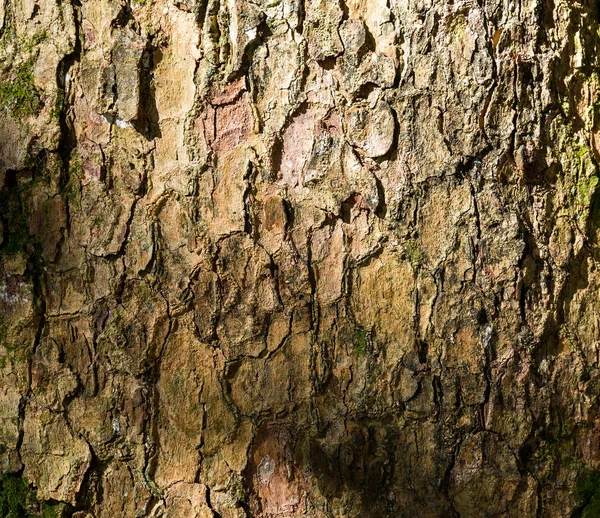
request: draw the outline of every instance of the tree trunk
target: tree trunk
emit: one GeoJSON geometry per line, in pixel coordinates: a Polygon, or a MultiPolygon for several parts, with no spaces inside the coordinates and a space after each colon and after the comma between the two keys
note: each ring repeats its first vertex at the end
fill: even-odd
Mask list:
{"type": "Polygon", "coordinates": [[[0,515],[11,505],[32,517],[46,511],[77,518],[154,517],[547,517],[596,516],[600,505],[599,351],[600,347],[600,77],[596,63],[600,48],[599,6],[590,0],[57,0],[0,0],[0,473],[0,515]]]}

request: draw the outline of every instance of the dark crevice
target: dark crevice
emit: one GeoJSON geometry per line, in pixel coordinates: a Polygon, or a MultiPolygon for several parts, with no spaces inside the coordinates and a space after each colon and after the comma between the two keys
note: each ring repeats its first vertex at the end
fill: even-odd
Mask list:
{"type": "Polygon", "coordinates": [[[149,38],[143,51],[141,60],[139,113],[136,119],[130,122],[136,130],[148,140],[154,140],[162,137],[162,133],[160,128],[158,108],[156,102],[156,89],[154,83],[154,71],[162,59],[162,52],[161,48],[155,46],[155,36],[149,38]]]}

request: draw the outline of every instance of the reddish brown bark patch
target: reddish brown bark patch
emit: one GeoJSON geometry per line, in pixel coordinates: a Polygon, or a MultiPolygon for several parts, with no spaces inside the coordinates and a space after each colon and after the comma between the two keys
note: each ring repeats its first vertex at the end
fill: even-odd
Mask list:
{"type": "Polygon", "coordinates": [[[247,470],[247,476],[249,491],[249,505],[253,516],[295,516],[302,514],[309,481],[294,461],[292,454],[292,437],[286,429],[271,427],[267,425],[259,433],[250,454],[250,460],[247,470]]]}

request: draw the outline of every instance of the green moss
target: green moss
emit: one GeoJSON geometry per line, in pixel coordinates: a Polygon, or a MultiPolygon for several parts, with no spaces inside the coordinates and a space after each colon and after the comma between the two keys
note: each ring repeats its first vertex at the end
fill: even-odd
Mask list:
{"type": "Polygon", "coordinates": [[[578,194],[581,202],[584,206],[589,206],[593,195],[599,182],[598,176],[593,176],[589,177],[580,178],[577,185],[578,194]]]}
{"type": "Polygon", "coordinates": [[[416,241],[413,239],[409,239],[405,244],[405,249],[412,266],[414,270],[418,270],[421,266],[424,260],[424,257],[422,252],[416,241]]]}
{"type": "Polygon", "coordinates": [[[575,490],[575,496],[578,507],[571,517],[575,518],[596,518],[600,517],[600,471],[594,470],[589,470],[581,479],[575,490]]]}
{"type": "Polygon", "coordinates": [[[369,347],[370,335],[367,331],[360,327],[355,327],[353,335],[353,346],[355,351],[358,356],[363,356],[367,354],[369,347]]]}
{"type": "Polygon", "coordinates": [[[14,69],[12,75],[0,83],[0,108],[4,111],[8,112],[13,118],[18,119],[38,114],[42,105],[38,91],[34,83],[33,75],[34,61],[33,57],[19,65],[14,69]]]}
{"type": "Polygon", "coordinates": [[[100,226],[105,222],[105,218],[103,214],[101,212],[94,217],[93,224],[95,226],[100,226]]]}
{"type": "Polygon", "coordinates": [[[171,383],[171,389],[173,393],[178,395],[184,399],[186,395],[185,378],[181,372],[177,372],[173,377],[171,383]]]}
{"type": "Polygon", "coordinates": [[[574,144],[573,153],[576,158],[580,160],[582,160],[589,152],[590,154],[590,150],[588,146],[583,145],[576,143],[578,144],[574,144]]]}
{"type": "Polygon", "coordinates": [[[235,479],[232,484],[230,489],[232,496],[236,502],[245,503],[247,502],[247,494],[245,488],[243,484],[239,479],[235,479]]]}
{"type": "MultiPolygon", "coordinates": [[[[591,215],[599,208],[594,205],[598,197],[598,186],[600,182],[600,175],[587,139],[582,136],[580,132],[576,131],[568,117],[568,110],[563,115],[552,122],[550,132],[553,143],[552,152],[557,164],[560,164],[560,170],[561,174],[558,180],[562,187],[568,190],[569,195],[566,201],[566,208],[583,231],[585,229],[591,215]]],[[[599,121],[594,120],[594,126],[599,121]]]]}
{"type": "Polygon", "coordinates": [[[24,42],[21,49],[27,52],[31,52],[35,50],[39,45],[48,39],[48,35],[46,31],[39,31],[35,33],[32,37],[24,42]]]}
{"type": "Polygon", "coordinates": [[[38,46],[49,38],[46,31],[39,31],[29,38],[17,37],[13,29],[8,29],[0,41],[0,53],[6,53],[0,61],[4,63],[2,67],[5,72],[9,71],[0,83],[0,108],[17,120],[30,116],[39,114],[42,104],[39,91],[35,85],[34,78],[34,68],[38,54],[38,46]],[[19,63],[15,66],[11,66],[13,62],[19,63]]]}
{"type": "Polygon", "coordinates": [[[229,26],[229,20],[227,15],[223,11],[223,15],[218,17],[220,18],[218,23],[220,28],[221,28],[219,36],[218,46],[219,52],[219,63],[226,63],[228,58],[230,55],[230,36],[228,31],[222,29],[229,26]]]}
{"type": "Polygon", "coordinates": [[[59,511],[62,506],[60,505],[55,506],[47,503],[43,503],[41,507],[41,512],[39,516],[42,518],[57,518],[60,516],[59,511]]]}
{"type": "Polygon", "coordinates": [[[62,163],[61,159],[55,156],[51,156],[47,161],[43,173],[44,175],[51,180],[60,178],[62,171],[62,163]]]}
{"type": "Polygon", "coordinates": [[[15,255],[24,249],[29,241],[29,233],[22,227],[13,227],[9,233],[4,245],[2,249],[2,252],[8,255],[15,255]]]}
{"type": "Polygon", "coordinates": [[[29,484],[24,478],[18,475],[8,474],[4,474],[0,476],[0,515],[4,518],[28,518],[32,517],[53,518],[57,518],[63,507],[63,504],[58,504],[40,503],[37,498],[34,492],[30,489],[29,484]]]}
{"type": "Polygon", "coordinates": [[[12,475],[2,475],[0,478],[0,515],[7,518],[18,518],[30,516],[29,510],[33,502],[32,496],[24,479],[20,477],[12,475]]]}

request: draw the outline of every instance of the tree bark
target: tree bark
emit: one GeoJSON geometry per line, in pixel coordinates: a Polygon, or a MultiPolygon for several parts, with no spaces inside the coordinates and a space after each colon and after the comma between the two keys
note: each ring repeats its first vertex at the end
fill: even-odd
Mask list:
{"type": "Polygon", "coordinates": [[[0,473],[0,510],[11,477],[21,477],[56,514],[78,518],[148,517],[547,517],[594,516],[600,506],[599,350],[600,346],[600,222],[599,177],[600,141],[599,8],[592,0],[104,0],[0,0],[0,473]]]}

